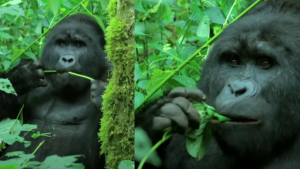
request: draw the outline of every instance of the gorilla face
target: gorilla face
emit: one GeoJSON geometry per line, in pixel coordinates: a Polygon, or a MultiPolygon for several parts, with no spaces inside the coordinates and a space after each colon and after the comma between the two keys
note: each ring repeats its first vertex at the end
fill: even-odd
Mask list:
{"type": "Polygon", "coordinates": [[[99,79],[107,68],[105,57],[106,55],[103,51],[103,44],[101,44],[102,37],[98,35],[103,35],[103,32],[99,33],[99,30],[95,30],[95,26],[89,20],[83,15],[81,19],[77,13],[77,19],[72,19],[73,15],[65,19],[54,28],[49,36],[48,40],[46,43],[43,51],[41,60],[46,70],[57,70],[58,73],[47,74],[47,80],[52,84],[54,88],[59,89],[77,91],[90,85],[90,82],[86,79],[66,73],[69,71],[91,77],[95,79],[99,79]]]}
{"type": "Polygon", "coordinates": [[[225,153],[254,159],[263,157],[271,154],[274,150],[278,151],[290,143],[294,141],[299,128],[299,113],[294,113],[299,110],[300,86],[299,74],[300,70],[300,35],[300,19],[296,19],[289,13],[270,13],[268,10],[249,14],[227,28],[216,41],[203,67],[202,77],[199,87],[207,96],[207,103],[215,107],[217,112],[232,119],[224,123],[220,123],[217,121],[211,121],[210,126],[217,141],[225,153]]]}

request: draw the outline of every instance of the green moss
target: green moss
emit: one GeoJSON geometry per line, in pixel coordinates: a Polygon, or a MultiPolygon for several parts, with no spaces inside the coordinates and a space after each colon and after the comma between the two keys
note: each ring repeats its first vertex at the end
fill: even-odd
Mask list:
{"type": "Polygon", "coordinates": [[[107,29],[107,33],[106,42],[107,40],[106,50],[108,59],[112,62],[113,66],[111,79],[109,79],[109,83],[103,96],[103,116],[101,120],[101,126],[99,135],[102,146],[101,147],[101,154],[106,154],[106,169],[117,169],[122,160],[134,160],[134,37],[133,33],[134,25],[134,0],[110,0],[108,8],[109,14],[109,25],[107,29]],[[118,1],[121,4],[117,4],[118,1]]]}

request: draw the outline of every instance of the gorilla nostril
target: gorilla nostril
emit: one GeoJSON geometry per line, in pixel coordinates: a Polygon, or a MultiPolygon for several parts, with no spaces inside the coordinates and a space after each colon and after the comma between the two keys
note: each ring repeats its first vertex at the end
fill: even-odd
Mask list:
{"type": "Polygon", "coordinates": [[[76,64],[76,60],[74,56],[72,55],[63,55],[65,56],[61,56],[61,58],[59,60],[59,64],[62,66],[66,68],[72,66],[76,64]]]}
{"type": "Polygon", "coordinates": [[[242,89],[237,90],[234,92],[235,96],[239,96],[245,93],[246,93],[247,89],[246,88],[242,88],[242,89]]]}

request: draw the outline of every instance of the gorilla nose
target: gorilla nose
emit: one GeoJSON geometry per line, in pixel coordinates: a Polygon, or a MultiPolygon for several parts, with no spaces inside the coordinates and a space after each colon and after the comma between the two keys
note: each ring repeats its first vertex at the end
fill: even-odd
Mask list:
{"type": "Polygon", "coordinates": [[[238,80],[230,82],[228,84],[228,88],[230,91],[230,93],[236,97],[238,97],[244,95],[251,95],[255,93],[254,86],[254,84],[252,82],[248,81],[236,81],[238,80]]]}
{"type": "Polygon", "coordinates": [[[64,55],[66,56],[62,56],[59,61],[60,64],[65,67],[69,67],[75,64],[75,57],[72,55],[64,55]]]}
{"type": "Polygon", "coordinates": [[[235,95],[235,96],[239,96],[247,92],[247,88],[246,87],[238,88],[234,88],[230,86],[229,86],[231,90],[231,93],[235,95]]]}

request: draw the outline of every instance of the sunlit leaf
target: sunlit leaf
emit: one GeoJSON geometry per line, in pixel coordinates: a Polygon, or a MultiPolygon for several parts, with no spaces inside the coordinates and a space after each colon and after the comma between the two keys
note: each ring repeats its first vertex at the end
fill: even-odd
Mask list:
{"type": "Polygon", "coordinates": [[[210,33],[210,25],[209,20],[210,20],[208,16],[206,14],[200,22],[199,27],[198,25],[197,36],[200,37],[209,37],[210,33]]]}
{"type": "Polygon", "coordinates": [[[10,81],[8,80],[10,79],[4,79],[0,78],[0,90],[1,90],[9,94],[13,94],[17,96],[17,94],[12,85],[10,81]]]}
{"type": "Polygon", "coordinates": [[[56,16],[58,14],[59,8],[59,1],[57,0],[49,0],[47,1],[50,9],[54,16],[56,16]]]}
{"type": "Polygon", "coordinates": [[[135,91],[135,95],[134,98],[135,102],[134,105],[135,109],[141,105],[143,101],[144,97],[145,96],[141,93],[137,91],[135,91]]]}

